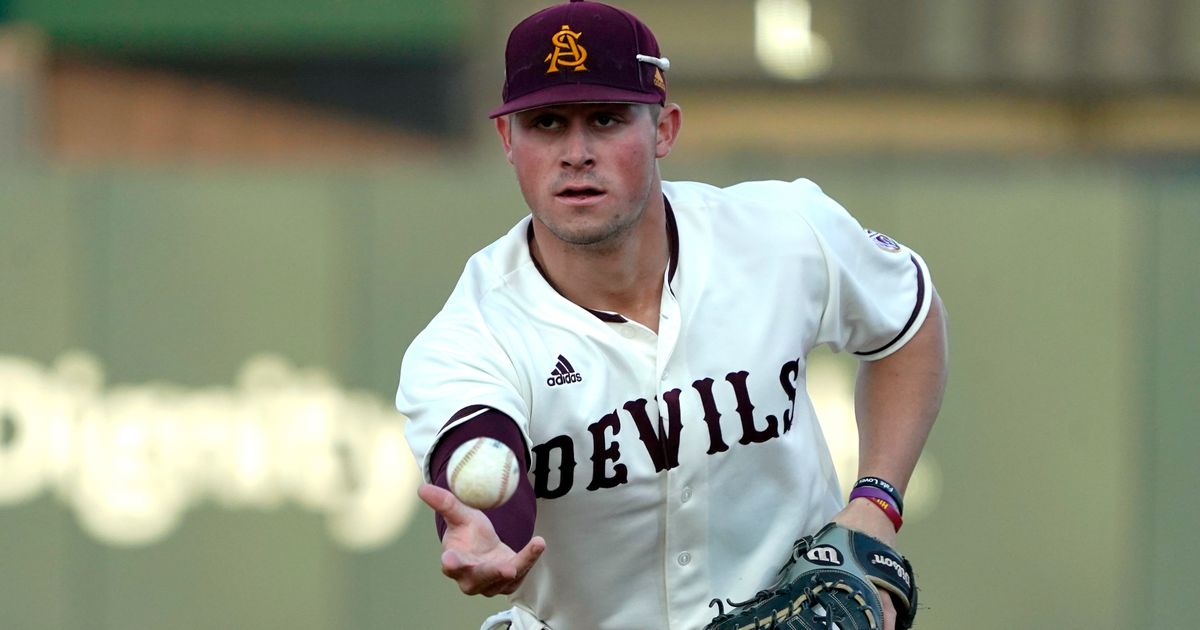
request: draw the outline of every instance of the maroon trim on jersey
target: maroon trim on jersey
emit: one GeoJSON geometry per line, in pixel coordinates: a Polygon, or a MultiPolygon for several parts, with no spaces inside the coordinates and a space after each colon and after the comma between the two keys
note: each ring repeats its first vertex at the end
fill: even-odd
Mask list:
{"type": "MultiPolygon", "coordinates": [[[[536,258],[532,254],[532,246],[534,239],[534,234],[531,220],[527,230],[527,243],[530,248],[530,257],[539,273],[548,284],[558,292],[557,288],[553,284],[550,280],[545,270],[536,258]]],[[[612,313],[590,309],[585,307],[580,307],[603,321],[611,323],[625,323],[627,320],[622,316],[616,313],[612,313]]]]}
{"type": "MultiPolygon", "coordinates": [[[[435,485],[449,489],[447,468],[450,456],[458,446],[471,439],[479,437],[490,437],[501,441],[514,452],[523,455],[518,460],[520,471],[517,488],[512,499],[500,506],[483,512],[491,521],[501,541],[514,550],[520,550],[532,539],[536,514],[536,502],[532,483],[528,480],[529,454],[517,425],[508,415],[484,405],[472,405],[454,414],[451,421],[477,413],[478,415],[446,432],[438,442],[431,456],[431,470],[435,485]]],[[[439,538],[443,537],[447,527],[444,519],[436,514],[435,523],[439,538]]]]}
{"type": "Polygon", "coordinates": [[[613,313],[585,308],[585,310],[603,321],[611,323],[626,323],[628,320],[618,313],[613,313]]]}
{"type": "Polygon", "coordinates": [[[917,278],[917,287],[916,304],[908,320],[902,329],[891,341],[879,348],[870,351],[860,352],[854,352],[853,354],[861,356],[866,356],[876,354],[889,348],[900,340],[909,330],[913,325],[919,314],[924,301],[925,286],[924,277],[921,267],[914,256],[910,256],[910,259],[916,268],[917,278]]]}
{"type": "Polygon", "coordinates": [[[460,410],[453,415],[443,426],[443,428],[450,425],[463,418],[474,415],[482,411],[490,408],[485,405],[471,405],[460,410]]]}
{"type": "Polygon", "coordinates": [[[669,243],[669,250],[668,287],[674,296],[673,288],[670,285],[674,278],[678,266],[679,252],[679,241],[677,224],[673,210],[669,201],[664,194],[663,198],[664,200],[667,232],[669,243]]]}

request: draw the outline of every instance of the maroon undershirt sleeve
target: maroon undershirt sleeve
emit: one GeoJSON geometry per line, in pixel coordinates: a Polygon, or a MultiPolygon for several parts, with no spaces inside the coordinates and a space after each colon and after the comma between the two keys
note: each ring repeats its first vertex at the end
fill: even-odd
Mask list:
{"type": "MultiPolygon", "coordinates": [[[[430,459],[434,485],[449,489],[446,467],[451,455],[460,444],[477,437],[491,437],[507,445],[518,457],[520,473],[513,497],[503,505],[483,512],[491,521],[501,541],[517,552],[532,539],[536,514],[536,503],[532,485],[528,479],[529,464],[523,439],[515,422],[504,413],[489,408],[482,413],[447,432],[439,441],[430,459]]],[[[444,535],[446,528],[445,520],[438,514],[435,521],[439,539],[444,535]]],[[[454,419],[465,414],[461,411],[454,419]]]]}

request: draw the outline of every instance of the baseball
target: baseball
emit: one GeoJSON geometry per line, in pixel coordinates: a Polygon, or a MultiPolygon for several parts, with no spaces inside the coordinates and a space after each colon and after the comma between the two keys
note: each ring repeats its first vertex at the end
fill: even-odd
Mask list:
{"type": "Polygon", "coordinates": [[[517,485],[519,470],[516,455],[503,443],[492,438],[481,437],[466,441],[453,452],[448,463],[448,480],[451,491],[464,503],[477,509],[490,509],[502,505],[511,498],[517,485]]]}

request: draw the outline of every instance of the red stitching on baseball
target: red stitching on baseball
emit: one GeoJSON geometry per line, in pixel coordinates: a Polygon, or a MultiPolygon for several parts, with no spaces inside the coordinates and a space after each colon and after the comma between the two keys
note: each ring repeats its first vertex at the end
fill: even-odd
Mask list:
{"type": "Polygon", "coordinates": [[[510,462],[514,459],[514,456],[510,450],[509,455],[505,458],[501,480],[500,492],[493,507],[502,502],[507,494],[509,481],[510,481],[510,473],[512,466],[510,462]]]}
{"type": "Polygon", "coordinates": [[[458,475],[462,469],[474,455],[477,450],[482,447],[483,441],[478,439],[472,446],[463,456],[451,473],[449,481],[449,484],[453,487],[458,475]]]}

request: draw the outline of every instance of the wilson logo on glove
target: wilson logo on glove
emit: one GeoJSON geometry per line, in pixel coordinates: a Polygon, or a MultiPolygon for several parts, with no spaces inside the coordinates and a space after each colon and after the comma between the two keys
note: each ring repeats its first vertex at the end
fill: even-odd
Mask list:
{"type": "Polygon", "coordinates": [[[819,546],[813,548],[806,552],[805,557],[808,561],[821,566],[841,566],[844,562],[838,550],[831,546],[819,546]]]}
{"type": "Polygon", "coordinates": [[[885,567],[895,572],[900,579],[907,585],[911,585],[911,578],[909,574],[900,562],[890,557],[880,554],[873,554],[871,561],[872,565],[885,567]]]}

